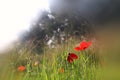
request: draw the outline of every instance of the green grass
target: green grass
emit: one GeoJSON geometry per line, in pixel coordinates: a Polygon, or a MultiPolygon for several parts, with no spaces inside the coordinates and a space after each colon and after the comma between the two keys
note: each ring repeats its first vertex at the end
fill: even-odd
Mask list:
{"type": "Polygon", "coordinates": [[[1,75],[0,76],[0,80],[98,80],[96,74],[98,64],[99,64],[97,51],[93,48],[93,46],[90,47],[84,51],[78,51],[80,52],[74,51],[74,48],[79,41],[72,40],[68,42],[70,43],[66,43],[60,46],[55,47],[57,48],[50,49],[46,47],[44,49],[43,53],[40,55],[33,53],[32,54],[32,49],[30,48],[25,47],[21,53],[19,53],[17,49],[13,50],[10,52],[8,53],[10,54],[8,59],[9,63],[4,67],[1,73],[3,74],[1,75]],[[69,52],[72,52],[78,55],[78,59],[73,62],[74,63],[70,63],[67,61],[67,57],[69,52]],[[24,65],[26,68],[26,70],[22,72],[18,71],[17,69],[20,65],[24,65]],[[37,66],[33,66],[33,64],[37,61],[39,61],[39,63],[37,66]],[[64,71],[62,72],[59,70],[64,69],[64,71]]]}

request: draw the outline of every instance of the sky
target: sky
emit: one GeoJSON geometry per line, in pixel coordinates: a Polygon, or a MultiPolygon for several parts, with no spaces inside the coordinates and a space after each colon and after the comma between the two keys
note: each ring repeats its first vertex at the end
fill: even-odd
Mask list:
{"type": "Polygon", "coordinates": [[[43,9],[49,9],[49,7],[48,0],[0,0],[0,51],[6,48],[8,44],[9,44],[13,41],[18,39],[18,35],[24,30],[29,30],[29,26],[31,21],[36,18],[39,11],[43,9]]]}

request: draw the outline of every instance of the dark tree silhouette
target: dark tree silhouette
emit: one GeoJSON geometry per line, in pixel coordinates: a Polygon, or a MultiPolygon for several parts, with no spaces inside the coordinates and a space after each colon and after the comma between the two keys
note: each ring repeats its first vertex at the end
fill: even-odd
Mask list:
{"type": "Polygon", "coordinates": [[[48,40],[52,40],[55,44],[60,44],[71,37],[74,37],[72,36],[79,38],[81,38],[81,35],[87,36],[94,32],[92,28],[92,25],[83,17],[75,10],[74,11],[69,13],[67,12],[60,13],[60,14],[55,12],[53,7],[52,9],[51,7],[51,12],[45,11],[42,12],[42,13],[35,22],[31,23],[31,27],[29,31],[24,34],[26,35],[21,37],[21,42],[26,43],[28,41],[29,41],[33,40],[33,44],[36,45],[36,49],[40,50],[45,45],[50,41],[48,40]]]}

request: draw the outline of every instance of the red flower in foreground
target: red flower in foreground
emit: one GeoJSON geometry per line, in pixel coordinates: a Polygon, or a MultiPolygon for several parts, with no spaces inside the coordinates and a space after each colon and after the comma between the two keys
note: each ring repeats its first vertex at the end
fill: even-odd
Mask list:
{"type": "Polygon", "coordinates": [[[18,69],[20,71],[24,71],[26,69],[25,66],[19,66],[18,69]]]}
{"type": "Polygon", "coordinates": [[[69,53],[67,58],[68,62],[72,63],[74,59],[78,59],[78,56],[74,53],[69,53]]]}
{"type": "Polygon", "coordinates": [[[84,50],[89,47],[92,43],[93,42],[88,42],[82,41],[80,44],[80,46],[73,48],[77,51],[84,50]]]}

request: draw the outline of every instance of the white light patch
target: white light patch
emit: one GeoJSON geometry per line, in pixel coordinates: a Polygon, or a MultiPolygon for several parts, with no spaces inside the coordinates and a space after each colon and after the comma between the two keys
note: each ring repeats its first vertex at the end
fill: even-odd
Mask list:
{"type": "Polygon", "coordinates": [[[14,40],[16,40],[18,38],[18,34],[22,31],[24,30],[28,30],[29,28],[30,22],[37,17],[36,14],[39,14],[37,13],[41,11],[39,10],[46,9],[48,10],[49,9],[48,0],[0,0],[0,50],[1,50],[6,47],[7,47],[7,43],[8,44],[14,40]]]}

